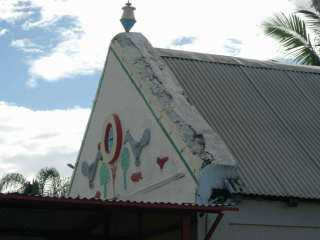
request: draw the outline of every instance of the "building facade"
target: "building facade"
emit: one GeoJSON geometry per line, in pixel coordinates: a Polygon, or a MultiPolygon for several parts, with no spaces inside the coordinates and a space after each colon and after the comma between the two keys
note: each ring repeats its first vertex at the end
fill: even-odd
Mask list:
{"type": "MultiPolygon", "coordinates": [[[[318,162],[320,137],[320,72],[317,68],[292,66],[223,56],[194,53],[154,48],[143,35],[136,33],[121,33],[112,40],[92,111],[83,140],[72,179],[70,197],[79,197],[140,201],[208,204],[229,203],[238,207],[240,212],[226,214],[213,235],[218,239],[317,239],[320,232],[320,202],[320,166],[318,162]]],[[[198,239],[203,239],[217,217],[214,213],[198,216],[198,239]]]]}

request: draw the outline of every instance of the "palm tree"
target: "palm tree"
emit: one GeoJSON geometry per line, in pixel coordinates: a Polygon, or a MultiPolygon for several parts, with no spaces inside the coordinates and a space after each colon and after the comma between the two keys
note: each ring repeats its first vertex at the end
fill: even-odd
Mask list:
{"type": "Polygon", "coordinates": [[[275,39],[278,40],[289,57],[290,55],[296,63],[310,65],[315,65],[320,66],[320,4],[317,0],[313,0],[312,5],[316,11],[308,10],[299,10],[295,13],[290,14],[288,16],[282,13],[278,14],[267,20],[262,25],[265,33],[275,39]]]}
{"type": "Polygon", "coordinates": [[[49,196],[60,197],[67,196],[68,190],[69,190],[70,182],[69,178],[61,178],[59,172],[54,168],[42,168],[35,177],[32,181],[28,181],[22,174],[18,173],[10,173],[5,175],[0,181],[0,192],[11,192],[20,193],[26,195],[34,195],[49,196]]]}
{"type": "Polygon", "coordinates": [[[312,0],[311,3],[313,8],[319,13],[320,13],[320,1],[318,0],[312,0]]]}

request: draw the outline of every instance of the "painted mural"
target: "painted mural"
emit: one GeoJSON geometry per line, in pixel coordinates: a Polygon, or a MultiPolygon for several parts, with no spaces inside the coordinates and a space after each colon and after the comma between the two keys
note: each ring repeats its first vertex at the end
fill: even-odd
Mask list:
{"type": "MultiPolygon", "coordinates": [[[[156,189],[163,189],[163,186],[184,177],[185,169],[179,150],[175,147],[159,121],[165,121],[165,118],[157,119],[148,104],[137,90],[134,83],[112,52],[110,52],[96,99],[81,147],[70,195],[75,197],[79,195],[87,198],[94,197],[104,199],[122,198],[126,199],[137,198],[156,189]]],[[[159,196],[159,199],[167,197],[159,196]]],[[[154,198],[158,199],[155,194],[154,198]]]]}
{"type": "Polygon", "coordinates": [[[114,113],[109,116],[105,121],[103,129],[102,142],[103,142],[102,147],[102,154],[104,159],[104,164],[102,169],[104,173],[100,173],[100,184],[103,180],[104,186],[108,183],[103,179],[103,176],[108,177],[107,169],[110,168],[112,179],[112,187],[113,195],[115,195],[115,181],[117,174],[118,162],[120,155],[123,142],[123,131],[121,121],[119,115],[114,113]]]}
{"type": "Polygon", "coordinates": [[[121,154],[121,166],[123,174],[123,186],[126,191],[127,189],[127,179],[128,171],[130,167],[130,163],[131,161],[130,157],[130,153],[127,147],[124,147],[124,148],[121,154]]]}
{"type": "Polygon", "coordinates": [[[85,161],[82,163],[81,170],[83,175],[88,178],[89,186],[90,188],[94,188],[94,180],[99,163],[100,162],[103,160],[101,152],[101,144],[99,143],[97,148],[97,152],[95,160],[92,164],[87,164],[89,163],[85,161]]]}
{"type": "Polygon", "coordinates": [[[165,165],[169,159],[169,157],[167,156],[165,157],[157,157],[157,163],[160,169],[163,170],[165,165]]]}
{"type": "Polygon", "coordinates": [[[102,162],[100,168],[100,172],[99,176],[100,184],[103,194],[103,199],[104,199],[108,198],[108,191],[107,186],[108,188],[108,184],[110,181],[110,173],[109,168],[105,162],[102,162]]]}
{"type": "MultiPolygon", "coordinates": [[[[146,166],[154,166],[153,168],[158,169],[159,174],[163,174],[163,172],[170,161],[170,157],[165,155],[156,156],[149,158],[143,157],[143,152],[149,148],[152,137],[151,128],[144,128],[141,135],[133,134],[131,129],[124,129],[124,126],[119,116],[116,112],[107,117],[101,130],[101,135],[100,140],[97,145],[97,152],[94,160],[90,165],[87,160],[82,162],[81,171],[83,176],[87,178],[88,184],[91,189],[96,189],[94,198],[101,198],[105,199],[115,197],[119,192],[128,191],[130,185],[136,187],[144,181],[144,174],[151,169],[146,169],[146,166]],[[124,138],[123,132],[127,132],[126,133],[124,138]]],[[[176,170],[174,161],[171,161],[171,169],[176,170]]],[[[151,146],[155,148],[158,146],[151,146]]]]}
{"type": "Polygon", "coordinates": [[[144,129],[143,133],[140,139],[138,140],[133,137],[129,130],[126,131],[126,135],[124,143],[129,145],[133,154],[134,159],[134,163],[136,171],[131,174],[130,180],[135,183],[139,182],[143,180],[143,176],[141,168],[141,154],[144,148],[150,143],[151,133],[150,129],[144,129]]]}
{"type": "Polygon", "coordinates": [[[142,151],[145,147],[149,144],[151,136],[150,129],[145,129],[142,136],[140,140],[136,140],[132,135],[130,132],[130,130],[127,130],[125,139],[125,143],[129,143],[134,156],[134,162],[137,168],[138,167],[141,165],[141,159],[140,159],[142,151]]]}

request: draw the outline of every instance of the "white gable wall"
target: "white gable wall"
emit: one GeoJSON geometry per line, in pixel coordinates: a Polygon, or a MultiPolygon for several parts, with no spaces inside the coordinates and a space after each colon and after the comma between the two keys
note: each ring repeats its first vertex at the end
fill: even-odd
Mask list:
{"type": "MultiPolygon", "coordinates": [[[[164,74],[152,71],[143,76],[150,59],[155,60],[153,55],[146,61],[144,56],[130,57],[130,53],[138,54],[137,47],[128,45],[126,37],[111,45],[116,50],[110,51],[93,110],[79,155],[70,194],[70,196],[94,197],[99,190],[101,199],[105,197],[102,183],[106,182],[107,198],[113,198],[143,201],[194,202],[196,185],[193,177],[197,176],[201,163],[199,156],[193,156],[179,134],[189,140],[193,138],[187,134],[188,129],[184,128],[187,124],[179,120],[175,127],[171,120],[177,118],[176,113],[193,127],[198,123],[198,129],[204,129],[208,132],[196,111],[191,110],[186,105],[180,89],[169,86],[173,96],[179,96],[178,103],[174,106],[166,102],[159,101],[159,95],[150,93],[150,88],[154,91],[161,91],[149,82],[163,81],[162,86],[171,85],[170,76],[166,75],[160,79],[147,79],[154,74],[164,74]],[[110,160],[108,154],[102,154],[103,161],[99,160],[92,187],[89,186],[89,178],[83,173],[82,166],[85,161],[88,166],[93,166],[98,153],[97,146],[99,142],[103,142],[106,126],[105,120],[112,119],[112,114],[116,114],[120,119],[123,136],[120,155],[113,165],[109,164],[110,160]],[[127,129],[136,141],[140,141],[142,136],[146,129],[150,129],[150,141],[142,148],[139,160],[142,164],[137,164],[132,146],[124,141],[127,129]],[[111,167],[117,166],[115,177],[113,181],[111,167]],[[162,170],[157,161],[159,157],[164,162],[162,170]],[[125,161],[123,161],[123,152],[127,152],[125,161]],[[134,65],[139,61],[144,61],[143,64],[134,65]],[[162,112],[163,106],[167,107],[166,112],[162,112]],[[107,169],[102,170],[102,162],[107,169]],[[167,117],[176,106],[172,115],[167,117]],[[120,56],[114,55],[114,51],[120,56]],[[122,46],[126,44],[126,48],[122,46]]],[[[240,208],[240,213],[226,213],[223,221],[219,226],[212,239],[302,239],[304,235],[309,239],[315,239],[319,234],[319,221],[317,217],[319,210],[319,205],[306,203],[301,203],[297,208],[289,208],[282,202],[243,200],[238,207],[240,208]]],[[[205,232],[204,218],[199,218],[199,239],[203,239],[205,232]]],[[[227,157],[226,162],[232,162],[232,155],[220,154],[227,157]]],[[[160,69],[165,69],[154,60],[154,65],[160,69]]],[[[151,47],[144,49],[140,46],[148,55],[151,47]]],[[[210,135],[214,135],[211,131],[210,135]]]]}
{"type": "MultiPolygon", "coordinates": [[[[194,181],[188,173],[175,149],[169,141],[144,100],[135,87],[132,81],[111,50],[108,56],[107,62],[97,95],[96,101],[88,126],[79,155],[70,194],[71,196],[94,197],[99,191],[102,198],[104,198],[104,188],[103,181],[107,182],[106,186],[107,192],[107,198],[118,198],[135,200],[189,202],[193,202],[195,185],[194,181]],[[123,139],[121,143],[121,152],[119,157],[113,165],[109,164],[110,160],[106,154],[103,154],[103,161],[98,161],[95,177],[91,189],[89,185],[89,175],[90,170],[86,172],[82,170],[84,164],[93,171],[93,165],[96,160],[98,149],[98,142],[102,143],[106,127],[106,119],[112,119],[112,114],[118,114],[122,127],[123,139]],[[141,154],[139,159],[140,165],[135,160],[134,151],[129,142],[124,143],[127,129],[135,140],[139,142],[146,128],[150,130],[150,140],[142,149],[141,154]],[[125,148],[128,153],[126,163],[122,162],[122,154],[125,148]],[[113,179],[111,167],[116,165],[115,178],[113,179]],[[103,162],[108,169],[100,170],[103,162]],[[101,176],[101,171],[104,171],[104,176],[101,176]],[[101,183],[101,177],[105,178],[101,183]],[[180,190],[178,195],[176,189],[180,190]]],[[[104,149],[101,150],[102,154],[104,149]]]]}
{"type": "Polygon", "coordinates": [[[113,39],[108,58],[93,110],[77,162],[77,168],[74,175],[71,192],[71,196],[80,196],[92,197],[96,195],[103,182],[107,182],[107,194],[102,194],[104,198],[119,197],[129,199],[156,201],[194,202],[197,178],[202,162],[202,158],[206,159],[216,157],[216,161],[234,165],[234,159],[218,135],[208,125],[194,107],[189,104],[183,95],[183,91],[168,68],[161,60],[149,42],[141,34],[129,33],[127,34],[120,34],[113,39]],[[128,163],[121,164],[121,156],[117,157],[116,164],[105,164],[93,165],[103,152],[104,163],[114,163],[104,149],[98,150],[98,144],[103,142],[103,136],[106,129],[106,119],[112,120],[112,114],[116,114],[121,121],[123,136],[128,129],[135,140],[139,140],[143,134],[150,130],[151,136],[150,142],[142,149],[140,159],[148,158],[148,161],[137,161],[134,155],[139,155],[136,150],[122,139],[121,147],[130,156],[130,167],[124,176],[120,177],[123,167],[127,167],[128,163]],[[209,143],[203,144],[195,136],[204,136],[206,140],[213,139],[216,146],[212,147],[209,143]],[[156,161],[166,161],[163,169],[156,161]],[[228,156],[221,159],[217,156],[221,155],[228,156]],[[91,176],[95,175],[94,182],[91,176]],[[102,178],[99,171],[104,175],[102,178]],[[121,191],[122,187],[126,191],[121,191]]]}

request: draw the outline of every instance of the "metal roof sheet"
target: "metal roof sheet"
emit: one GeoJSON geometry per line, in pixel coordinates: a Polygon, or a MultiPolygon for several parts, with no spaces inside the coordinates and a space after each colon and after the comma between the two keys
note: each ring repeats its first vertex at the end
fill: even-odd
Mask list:
{"type": "Polygon", "coordinates": [[[188,101],[197,108],[211,127],[218,132],[237,160],[239,165],[238,172],[243,186],[241,193],[248,194],[317,199],[320,198],[320,82],[320,70],[316,67],[298,66],[281,64],[214,55],[193,53],[172,50],[156,49],[169,67],[185,91],[188,101]]]}
{"type": "Polygon", "coordinates": [[[147,237],[154,236],[167,230],[180,232],[182,219],[192,219],[200,212],[217,213],[220,217],[223,211],[238,211],[238,209],[227,204],[213,205],[208,206],[192,204],[160,203],[126,201],[114,200],[103,200],[92,198],[88,199],[29,196],[13,194],[0,194],[0,239],[49,239],[53,238],[62,239],[141,239],[141,235],[147,237]]]}
{"type": "Polygon", "coordinates": [[[103,200],[98,198],[62,197],[34,196],[11,193],[6,194],[0,193],[0,203],[1,207],[11,206],[26,207],[33,206],[54,208],[54,207],[70,209],[97,209],[95,210],[104,209],[118,210],[116,209],[127,210],[131,209],[136,210],[150,210],[159,211],[182,212],[200,212],[217,213],[225,211],[238,211],[234,204],[228,203],[217,203],[202,205],[194,203],[179,203],[161,202],[139,201],[135,201],[112,199],[103,200]]]}

